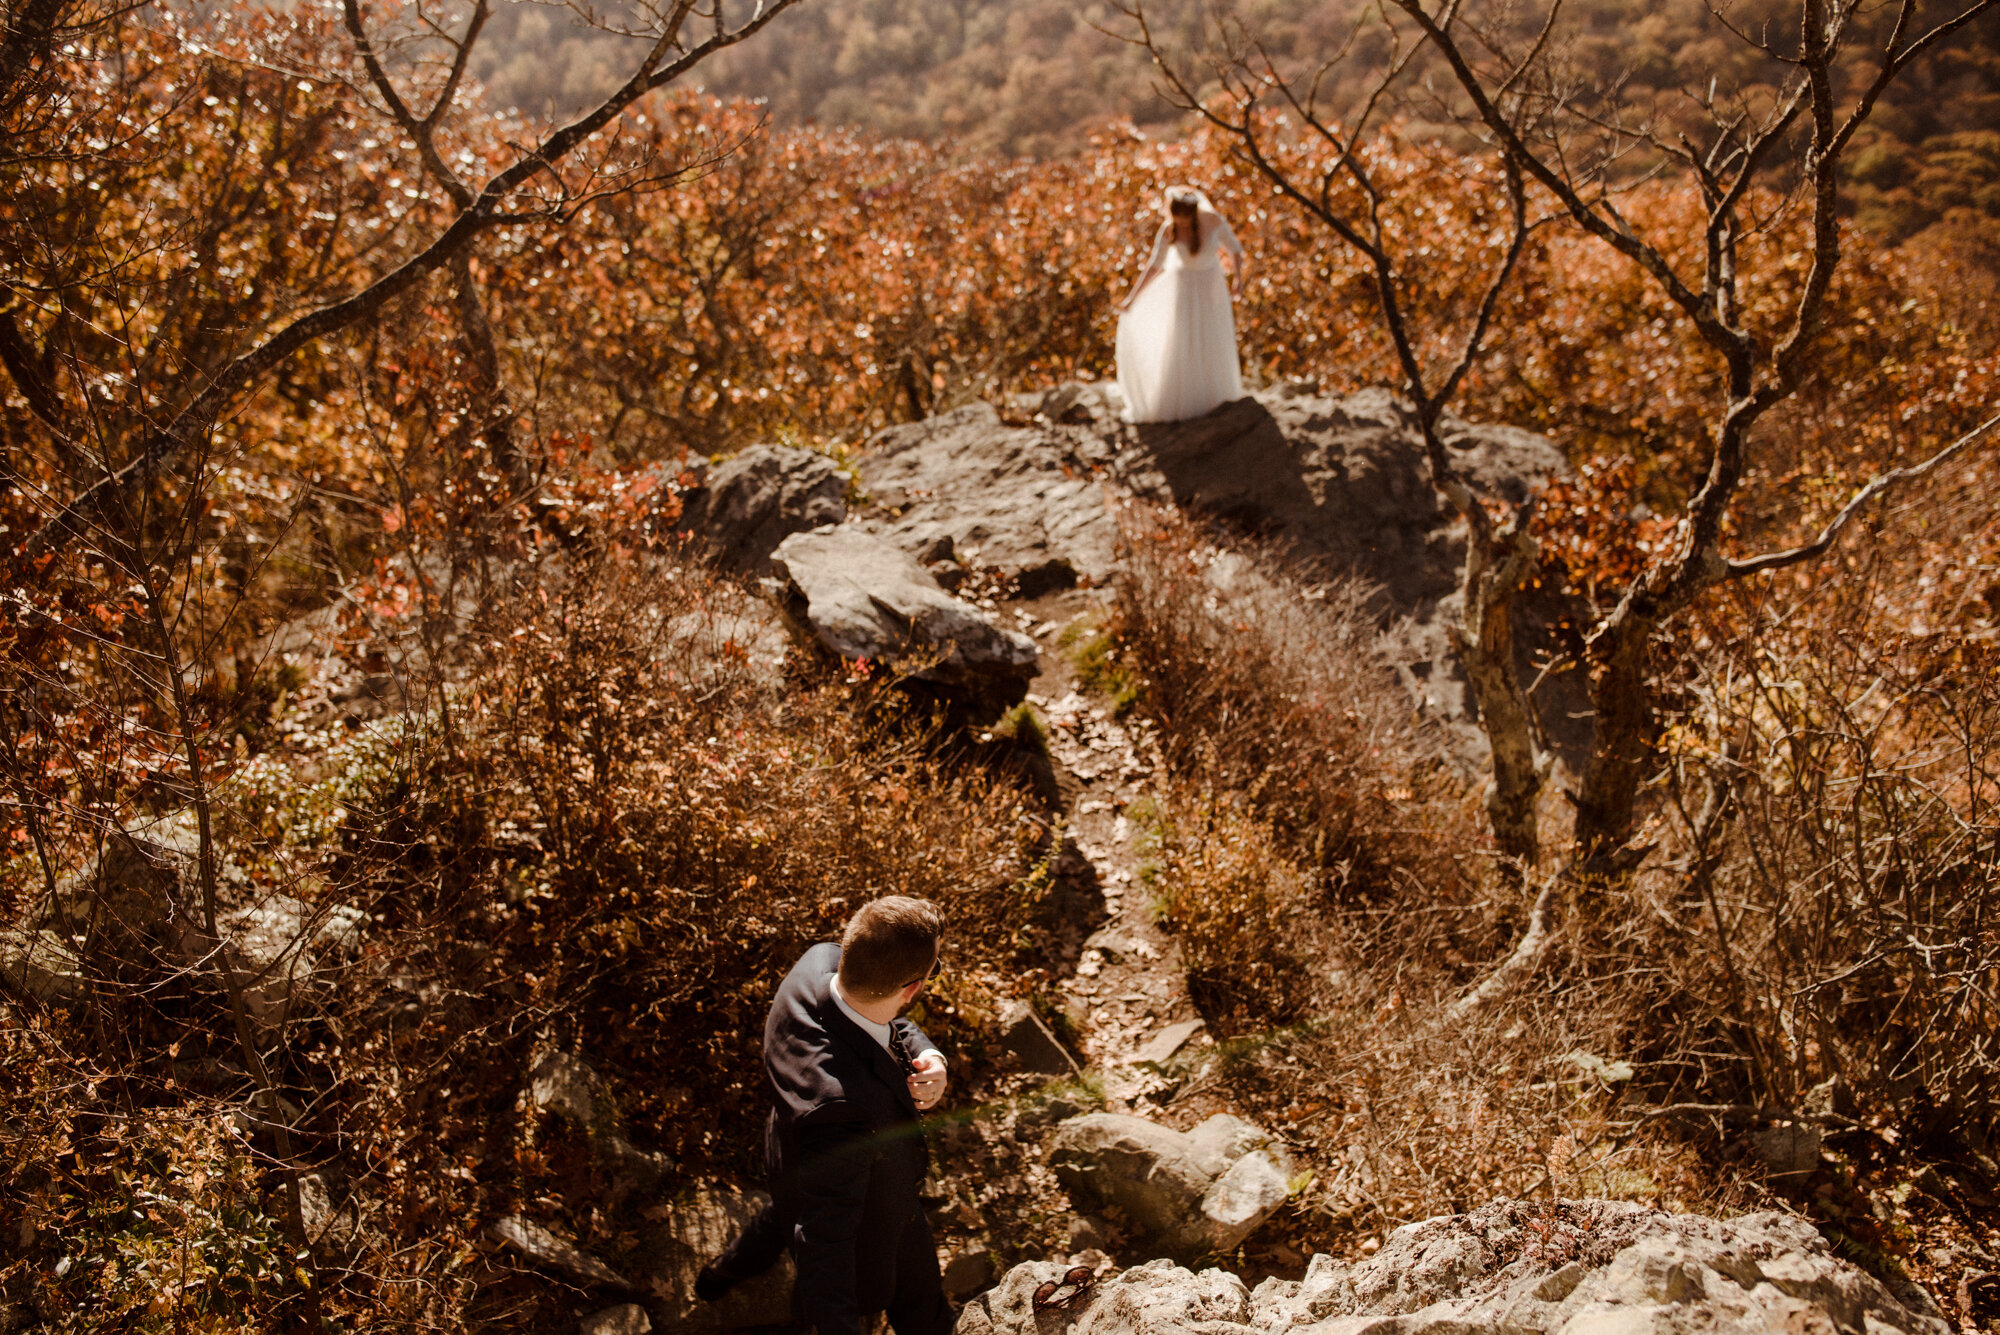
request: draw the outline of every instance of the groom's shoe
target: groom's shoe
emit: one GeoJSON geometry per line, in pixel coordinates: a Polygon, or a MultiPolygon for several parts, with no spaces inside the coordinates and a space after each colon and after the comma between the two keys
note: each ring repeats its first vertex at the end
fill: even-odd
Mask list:
{"type": "Polygon", "coordinates": [[[704,1302],[715,1303],[735,1286],[735,1281],[717,1270],[714,1262],[704,1266],[698,1274],[693,1287],[695,1296],[704,1302]]]}

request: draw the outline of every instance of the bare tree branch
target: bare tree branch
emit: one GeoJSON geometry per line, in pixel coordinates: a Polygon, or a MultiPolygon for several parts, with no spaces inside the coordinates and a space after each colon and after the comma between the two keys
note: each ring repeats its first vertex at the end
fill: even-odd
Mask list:
{"type": "Polygon", "coordinates": [[[542,172],[555,173],[555,167],[645,93],[668,84],[720,50],[747,39],[800,0],[760,0],[750,17],[734,29],[717,32],[671,61],[665,60],[696,0],[676,0],[656,41],[629,80],[592,110],[556,130],[488,180],[435,239],[402,264],[351,295],[302,316],[226,363],[161,427],[146,438],[126,465],[82,491],[24,542],[21,555],[30,560],[86,534],[89,516],[105,512],[205,435],[236,395],[307,345],[355,324],[448,263],[486,229],[512,221],[530,221],[549,213],[503,213],[502,204],[542,172]]]}
{"type": "Polygon", "coordinates": [[[1857,492],[1835,517],[1808,543],[1786,550],[1728,562],[1728,577],[1735,579],[1785,567],[1816,558],[1830,549],[1853,519],[1871,503],[1893,487],[1928,476],[2000,430],[2000,415],[1996,415],[1960,437],[1919,464],[1892,470],[1878,475],[1857,492]]]}

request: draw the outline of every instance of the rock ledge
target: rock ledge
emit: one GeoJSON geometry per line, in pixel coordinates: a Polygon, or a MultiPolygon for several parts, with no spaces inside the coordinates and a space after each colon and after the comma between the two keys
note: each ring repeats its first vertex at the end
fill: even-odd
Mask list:
{"type": "Polygon", "coordinates": [[[1832,1255],[1824,1238],[1807,1222],[1774,1212],[1729,1219],[1669,1215],[1625,1202],[1578,1200],[1551,1204],[1500,1200],[1467,1214],[1439,1217],[1397,1229],[1378,1254],[1354,1266],[1317,1255],[1302,1281],[1267,1280],[1250,1292],[1238,1277],[1213,1268],[1196,1273],[1160,1259],[1101,1282],[1073,1307],[1059,1312],[1032,1312],[1032,1289],[1067,1268],[1055,1262],[1023,1263],[961,1313],[957,1335],[1052,1335],[1071,1325],[1082,1335],[1273,1335],[1310,1328],[1314,1335],[1688,1335],[1709,1332],[1790,1332],[1799,1335],[1947,1335],[1948,1327],[1919,1290],[1898,1297],[1872,1276],[1832,1255]]]}

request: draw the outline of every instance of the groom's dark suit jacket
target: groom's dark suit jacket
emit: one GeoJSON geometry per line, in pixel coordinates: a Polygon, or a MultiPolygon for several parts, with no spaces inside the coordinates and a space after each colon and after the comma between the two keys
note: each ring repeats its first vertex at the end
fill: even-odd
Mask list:
{"type": "MultiPolygon", "coordinates": [[[[903,1067],[841,1009],[830,992],[840,947],[828,942],[808,949],[781,985],[767,1019],[764,1047],[766,1070],[774,1101],[765,1142],[774,1196],[797,1204],[792,1246],[797,1271],[795,1304],[799,1317],[823,1335],[856,1335],[862,1315],[890,1308],[898,1289],[898,1264],[912,1264],[903,1234],[920,1213],[918,1190],[928,1170],[928,1156],[903,1067]]],[[[892,1041],[910,1058],[933,1046],[916,1026],[899,1018],[892,1026],[892,1041]]],[[[935,1274],[935,1254],[925,1258],[935,1274]]]]}

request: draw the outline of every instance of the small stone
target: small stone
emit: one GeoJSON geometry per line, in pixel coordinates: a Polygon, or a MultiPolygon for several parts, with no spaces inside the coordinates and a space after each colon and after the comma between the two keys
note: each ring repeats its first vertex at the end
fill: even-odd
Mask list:
{"type": "Polygon", "coordinates": [[[555,1270],[587,1284],[629,1288],[629,1284],[603,1262],[560,1235],[520,1216],[505,1216],[486,1230],[492,1240],[516,1251],[531,1261],[555,1270]]]}
{"type": "Polygon", "coordinates": [[[1075,1076],[1081,1068],[1030,1004],[1016,1001],[1003,1012],[1000,1020],[1002,1045],[1019,1059],[1024,1070],[1037,1074],[1056,1076],[1075,1076]]]}
{"type": "Polygon", "coordinates": [[[983,1248],[960,1252],[944,1268],[942,1279],[945,1294],[954,1301],[962,1302],[974,1296],[991,1285],[995,1276],[995,1267],[990,1253],[983,1248]]]}
{"type": "Polygon", "coordinates": [[[1268,1155],[1260,1151],[1243,1156],[1212,1184],[1202,1201],[1200,1209],[1215,1250],[1222,1252],[1232,1251],[1261,1225],[1289,1198],[1288,1180],[1268,1155]]]}
{"type": "Polygon", "coordinates": [[[1784,1122],[1756,1130],[1747,1138],[1751,1153],[1774,1177],[1797,1179],[1808,1175],[1818,1169],[1823,1138],[1821,1129],[1816,1123],[1784,1122]]]}
{"type": "Polygon", "coordinates": [[[602,1310],[582,1318],[580,1322],[580,1335],[647,1335],[653,1329],[651,1321],[644,1308],[634,1303],[626,1303],[602,1310]]]}
{"type": "Polygon", "coordinates": [[[1184,1046],[1204,1025],[1199,1018],[1173,1024],[1160,1031],[1137,1055],[1136,1060],[1142,1063],[1163,1064],[1184,1046]]]}
{"type": "Polygon", "coordinates": [[[1075,587],[1079,580],[1078,572],[1068,559],[1057,557],[1022,569],[1017,577],[1016,590],[1018,596],[1025,599],[1039,598],[1051,593],[1075,587]]]}

